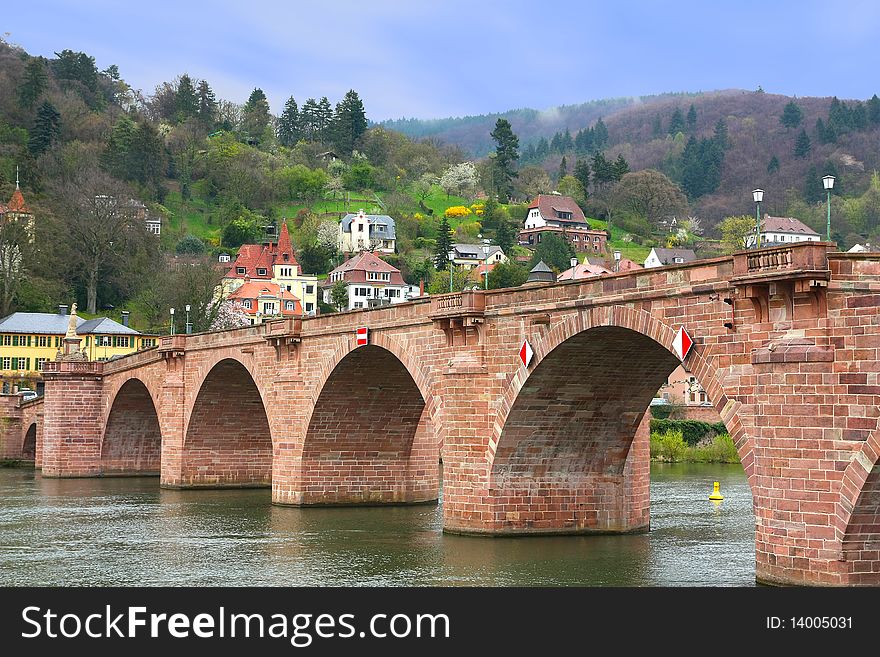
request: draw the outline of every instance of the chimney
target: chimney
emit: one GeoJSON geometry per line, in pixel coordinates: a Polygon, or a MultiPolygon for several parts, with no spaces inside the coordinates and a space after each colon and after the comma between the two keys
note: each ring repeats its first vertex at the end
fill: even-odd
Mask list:
{"type": "Polygon", "coordinates": [[[68,306],[66,305],[58,305],[58,314],[63,315],[67,315],[68,313],[68,306]]]}
{"type": "Polygon", "coordinates": [[[419,297],[423,297],[424,295],[424,285],[425,281],[424,278],[420,278],[419,293],[419,297]]]}
{"type": "Polygon", "coordinates": [[[121,314],[122,325],[126,327],[130,326],[129,325],[129,319],[130,311],[122,311],[121,314]]]}

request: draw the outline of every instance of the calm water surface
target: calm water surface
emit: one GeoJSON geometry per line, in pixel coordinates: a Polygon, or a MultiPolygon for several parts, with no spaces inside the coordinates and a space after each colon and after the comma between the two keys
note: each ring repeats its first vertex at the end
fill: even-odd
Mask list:
{"type": "Polygon", "coordinates": [[[133,585],[408,586],[423,585],[528,586],[532,585],[719,586],[754,585],[754,528],[751,493],[740,465],[688,464],[652,466],[651,496],[652,530],[644,535],[579,537],[479,538],[442,535],[441,506],[369,508],[302,509],[271,506],[269,490],[185,491],[160,490],[158,478],[46,480],[28,470],[0,469],[0,585],[133,585]],[[717,508],[706,499],[715,480],[720,481],[725,501],[717,508]]]}

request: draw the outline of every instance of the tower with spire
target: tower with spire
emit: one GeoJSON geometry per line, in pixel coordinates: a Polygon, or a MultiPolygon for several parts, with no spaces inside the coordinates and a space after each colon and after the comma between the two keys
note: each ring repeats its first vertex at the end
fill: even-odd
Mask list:
{"type": "Polygon", "coordinates": [[[0,223],[13,222],[11,221],[23,222],[25,226],[31,241],[34,239],[34,215],[31,211],[26,202],[20,188],[19,169],[20,168],[16,167],[16,180],[15,189],[8,203],[6,204],[0,203],[0,223]]]}

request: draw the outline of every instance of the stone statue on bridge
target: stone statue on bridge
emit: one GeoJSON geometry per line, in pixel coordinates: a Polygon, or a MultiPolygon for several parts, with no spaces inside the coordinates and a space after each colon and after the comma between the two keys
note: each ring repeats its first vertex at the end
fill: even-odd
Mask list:
{"type": "Polygon", "coordinates": [[[81,337],[79,338],[76,331],[77,327],[77,304],[74,302],[71,307],[71,312],[66,333],[63,342],[63,353],[59,350],[56,355],[56,361],[60,360],[69,361],[88,361],[88,355],[80,350],[81,337]]]}

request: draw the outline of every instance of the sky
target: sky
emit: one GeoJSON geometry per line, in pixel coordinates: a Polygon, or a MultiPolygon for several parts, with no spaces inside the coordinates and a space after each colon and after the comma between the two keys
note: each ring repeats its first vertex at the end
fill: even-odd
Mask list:
{"type": "Polygon", "coordinates": [[[0,36],[32,53],[49,57],[67,47],[93,55],[100,70],[116,63],[125,81],[149,96],[158,84],[184,73],[209,82],[219,98],[244,103],[254,86],[264,89],[277,115],[290,95],[298,102],[327,95],[334,105],[350,88],[358,91],[372,121],[404,117],[431,118],[500,112],[521,107],[546,108],[604,98],[637,96],[668,92],[761,87],[769,93],[866,99],[880,90],[877,74],[880,57],[880,3],[875,0],[729,1],[725,0],[609,1],[383,0],[248,0],[175,0],[41,0],[12,3],[3,10],[0,36]]]}

